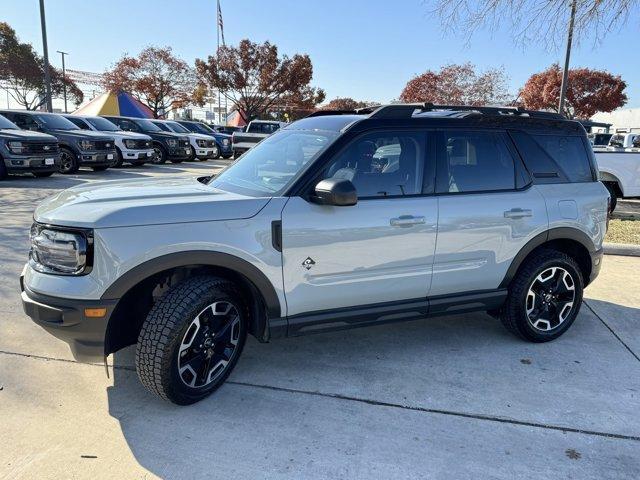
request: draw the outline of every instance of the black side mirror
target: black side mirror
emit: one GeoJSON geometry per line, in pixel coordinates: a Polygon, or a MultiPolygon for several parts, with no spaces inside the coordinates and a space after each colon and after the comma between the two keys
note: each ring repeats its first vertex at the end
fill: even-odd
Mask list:
{"type": "Polygon", "coordinates": [[[342,206],[352,206],[357,204],[357,192],[355,187],[350,180],[337,178],[330,178],[320,181],[315,188],[315,196],[310,198],[313,202],[325,205],[342,206]]]}

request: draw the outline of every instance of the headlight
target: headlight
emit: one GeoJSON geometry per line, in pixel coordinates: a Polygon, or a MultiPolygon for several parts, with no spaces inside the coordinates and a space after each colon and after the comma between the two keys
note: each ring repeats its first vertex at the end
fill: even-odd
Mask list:
{"type": "Polygon", "coordinates": [[[170,147],[176,147],[178,143],[177,140],[173,139],[169,139],[168,138],[167,143],[170,147]]]}
{"type": "Polygon", "coordinates": [[[95,142],[87,140],[82,140],[78,142],[78,146],[83,150],[91,150],[95,149],[95,142]]]}
{"type": "Polygon", "coordinates": [[[68,275],[78,275],[86,273],[90,270],[92,259],[93,236],[91,230],[63,230],[34,223],[31,229],[31,246],[29,262],[32,268],[39,272],[46,273],[68,275]]]}
{"type": "Polygon", "coordinates": [[[10,151],[15,154],[22,154],[24,151],[26,146],[21,142],[19,141],[9,141],[8,143],[7,141],[7,146],[10,151]]]}
{"type": "Polygon", "coordinates": [[[222,140],[222,144],[225,146],[228,146],[230,143],[229,139],[226,139],[226,138],[222,140]]]}
{"type": "Polygon", "coordinates": [[[202,139],[198,139],[197,138],[196,143],[199,147],[206,147],[207,145],[207,141],[202,139]]]}
{"type": "Polygon", "coordinates": [[[134,149],[136,144],[134,140],[127,139],[125,140],[124,141],[124,145],[129,149],[134,149]]]}

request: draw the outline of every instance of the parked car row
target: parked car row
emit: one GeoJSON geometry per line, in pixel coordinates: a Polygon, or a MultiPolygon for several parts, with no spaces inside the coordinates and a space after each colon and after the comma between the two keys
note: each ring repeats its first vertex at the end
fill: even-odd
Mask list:
{"type": "Polygon", "coordinates": [[[114,116],[79,116],[20,110],[0,110],[0,179],[11,173],[31,173],[37,177],[49,176],[57,172],[68,174],[77,172],[80,167],[88,167],[100,172],[110,167],[119,167],[126,163],[137,166],[149,163],[161,164],[166,162],[179,163],[186,160],[204,160],[222,158],[229,159],[233,154],[231,135],[216,132],[200,122],[161,120],[114,116]]]}

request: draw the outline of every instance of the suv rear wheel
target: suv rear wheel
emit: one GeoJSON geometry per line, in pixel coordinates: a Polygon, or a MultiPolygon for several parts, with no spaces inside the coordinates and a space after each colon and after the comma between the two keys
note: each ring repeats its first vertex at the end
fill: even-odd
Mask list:
{"type": "Polygon", "coordinates": [[[180,283],[168,291],[153,307],[142,327],[136,348],[136,368],[139,378],[146,388],[160,397],[181,405],[194,403],[208,396],[224,382],[233,369],[243,349],[247,333],[247,311],[237,290],[231,282],[213,276],[197,276],[180,283]]]}
{"type": "Polygon", "coordinates": [[[573,258],[561,252],[545,248],[527,259],[514,279],[509,289],[509,295],[501,313],[501,321],[508,330],[521,338],[533,342],[545,342],[557,338],[565,332],[575,320],[581,306],[584,282],[580,269],[573,258]]]}

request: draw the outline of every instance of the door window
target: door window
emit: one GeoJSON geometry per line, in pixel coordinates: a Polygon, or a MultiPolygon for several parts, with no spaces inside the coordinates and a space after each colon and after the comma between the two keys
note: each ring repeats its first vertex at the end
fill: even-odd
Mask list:
{"type": "Polygon", "coordinates": [[[355,140],[342,151],[329,165],[324,174],[324,178],[341,178],[350,180],[356,188],[359,198],[415,195],[422,193],[423,171],[423,161],[425,154],[426,134],[414,132],[377,132],[362,136],[355,140]]]}
{"type": "Polygon", "coordinates": [[[515,170],[514,161],[512,156],[499,134],[491,132],[457,131],[444,131],[444,150],[441,154],[442,166],[439,170],[439,192],[457,193],[489,191],[510,190],[515,189],[515,170]]]}
{"type": "Polygon", "coordinates": [[[20,128],[26,130],[31,130],[36,131],[40,129],[39,124],[29,115],[15,114],[15,119],[13,120],[16,125],[20,128]]]}

